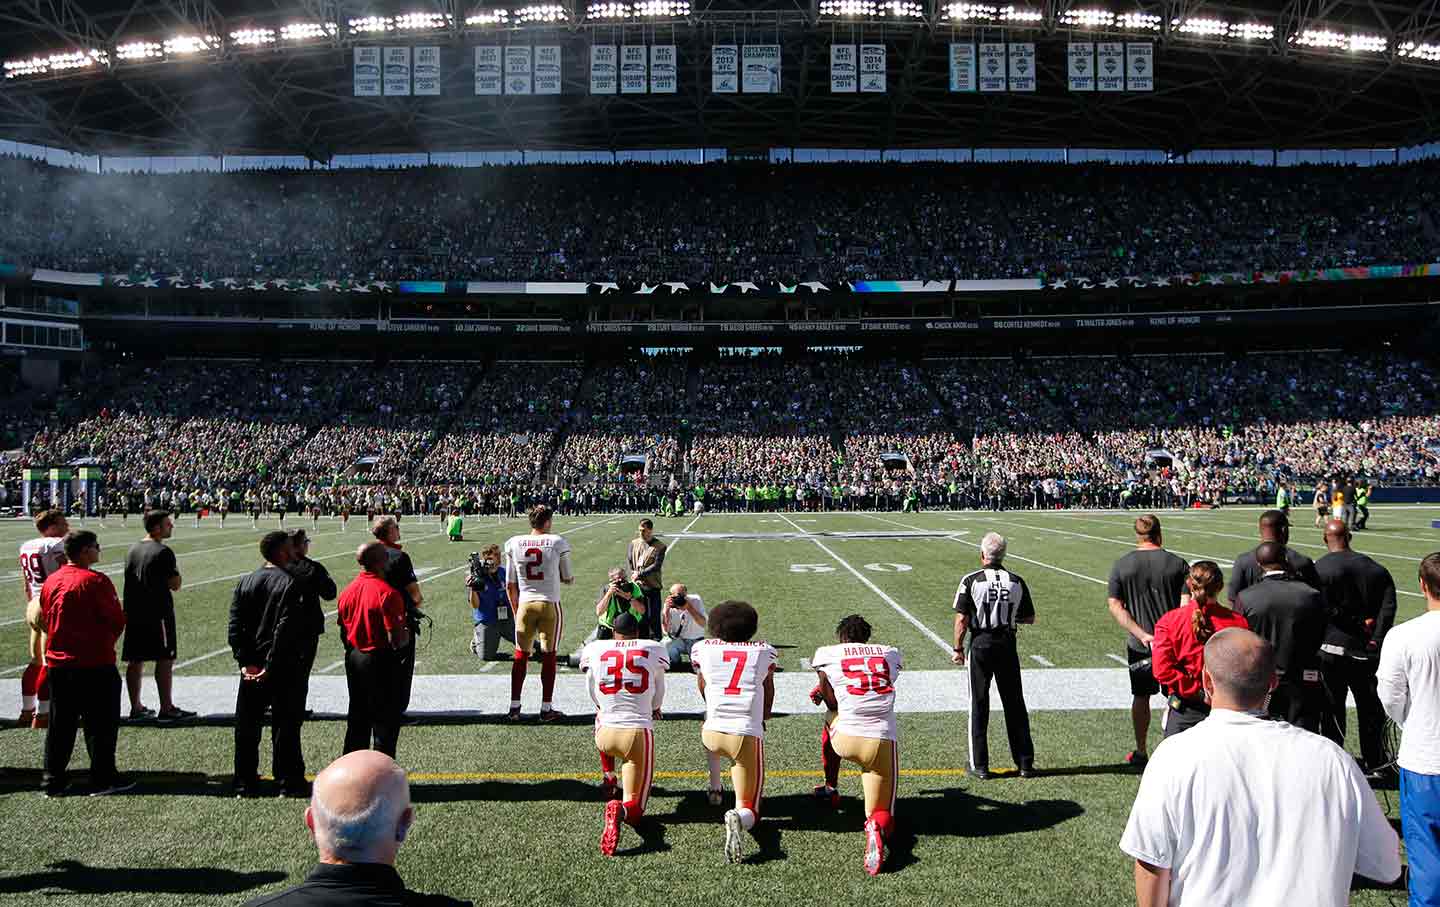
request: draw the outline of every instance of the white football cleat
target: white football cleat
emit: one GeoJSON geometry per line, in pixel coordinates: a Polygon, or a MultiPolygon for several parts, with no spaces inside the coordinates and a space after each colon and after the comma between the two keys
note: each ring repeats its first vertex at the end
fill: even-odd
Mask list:
{"type": "Polygon", "coordinates": [[[738,810],[733,809],[726,812],[724,816],[725,837],[724,850],[726,861],[730,863],[740,863],[743,858],[743,840],[744,829],[738,810]]]}

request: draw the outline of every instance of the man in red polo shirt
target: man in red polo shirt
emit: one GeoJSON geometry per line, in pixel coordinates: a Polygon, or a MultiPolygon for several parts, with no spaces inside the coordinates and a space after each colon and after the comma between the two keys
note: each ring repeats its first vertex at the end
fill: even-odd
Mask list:
{"type": "Polygon", "coordinates": [[[408,701],[409,688],[404,654],[410,641],[404,597],[386,579],[385,572],[391,556],[382,540],[361,545],[356,558],[363,571],[341,592],[338,601],[338,619],[346,652],[345,664],[349,702],[343,753],[372,748],[395,758],[401,720],[408,701]]]}
{"type": "Polygon", "coordinates": [[[112,794],[134,787],[134,782],[118,773],[116,766],[121,687],[121,680],[116,665],[115,646],[125,626],[125,615],[114,585],[108,577],[92,568],[101,555],[97,535],[88,531],[72,531],[65,536],[64,549],[68,563],[47,577],[40,592],[40,609],[47,640],[45,655],[51,692],[51,717],[44,748],[43,790],[47,797],[63,796],[68,788],[67,772],[79,723],[83,719],[85,740],[91,763],[92,795],[112,794]]]}

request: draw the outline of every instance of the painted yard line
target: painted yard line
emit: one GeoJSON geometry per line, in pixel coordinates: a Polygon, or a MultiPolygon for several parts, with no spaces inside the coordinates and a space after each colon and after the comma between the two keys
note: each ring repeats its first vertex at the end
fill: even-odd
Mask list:
{"type": "Polygon", "coordinates": [[[22,672],[29,666],[29,663],[5,669],[0,671],[0,677],[7,676],[22,672]]]}
{"type": "Polygon", "coordinates": [[[331,663],[320,669],[317,673],[324,674],[329,673],[340,667],[344,664],[344,660],[342,659],[331,663]]]}
{"type": "MultiPolygon", "coordinates": [[[[819,538],[811,538],[819,548],[836,561],[921,632],[925,636],[933,641],[940,649],[948,654],[954,653],[951,644],[942,638],[929,627],[904,608],[866,576],[860,572],[828,547],[819,538]]],[[[799,526],[787,518],[784,519],[798,531],[802,531],[799,526]]]]}
{"type": "MultiPolygon", "coordinates": [[[[204,555],[216,552],[245,548],[258,549],[258,542],[254,541],[191,551],[175,551],[176,558],[204,555]]],[[[123,572],[125,565],[123,562],[104,566],[96,569],[100,572],[110,575],[123,572]]],[[[308,537],[312,539],[343,534],[338,532],[331,533],[319,533],[308,537]]]]}
{"type": "Polygon", "coordinates": [[[1128,660],[1112,653],[1106,653],[1106,657],[1128,667],[1128,660]]]}
{"type": "MultiPolygon", "coordinates": [[[[1133,540],[1129,541],[1107,538],[1090,534],[1015,523],[1017,527],[1035,531],[1042,531],[1124,546],[1133,550],[1135,544],[1133,540]]],[[[1233,563],[1230,559],[1213,555],[1180,550],[1167,547],[1166,549],[1175,554],[1191,558],[1212,560],[1222,567],[1233,567],[1233,563]]]]}
{"type": "Polygon", "coordinates": [[[174,664],[174,670],[181,670],[192,665],[199,663],[223,654],[229,653],[232,651],[228,645],[227,647],[174,664]]]}
{"type": "MultiPolygon", "coordinates": [[[[1012,553],[1007,553],[1006,558],[1028,563],[1058,572],[1083,580],[1102,585],[1108,585],[1107,581],[1073,571],[1045,562],[1028,558],[1012,553]]],[[[917,527],[892,520],[872,514],[866,514],[872,518],[900,527],[918,531],[926,531],[917,527]]],[[[945,537],[949,540],[965,546],[972,545],[968,541],[952,537],[945,537]]]]}
{"type": "Polygon", "coordinates": [[[1041,656],[1032,654],[1029,657],[1034,661],[1044,667],[1055,667],[1055,665],[1047,659],[1041,656]]]}
{"type": "Polygon", "coordinates": [[[26,622],[24,617],[18,618],[8,619],[0,622],[0,627],[10,626],[16,624],[26,622]]]}

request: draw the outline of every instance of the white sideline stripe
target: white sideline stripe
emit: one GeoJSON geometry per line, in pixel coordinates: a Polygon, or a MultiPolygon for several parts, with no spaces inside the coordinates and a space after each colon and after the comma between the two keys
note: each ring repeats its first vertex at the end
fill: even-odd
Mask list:
{"type": "MultiPolygon", "coordinates": [[[[933,641],[940,649],[948,654],[953,652],[952,646],[882,590],[872,581],[829,548],[818,538],[811,538],[817,546],[836,561],[920,631],[925,636],[933,641]]],[[[797,531],[803,532],[799,526],[782,514],[785,521],[790,523],[797,531]]]]}
{"type": "MultiPolygon", "coordinates": [[[[1108,585],[1105,580],[1079,573],[1045,562],[1007,552],[1006,558],[1028,563],[1101,585],[1108,585]]],[[[865,514],[871,518],[903,528],[919,531],[926,531],[918,527],[908,524],[902,523],[872,514],[865,514]]],[[[972,543],[952,536],[944,536],[949,540],[967,546],[972,543]]]]}
{"type": "Polygon", "coordinates": [[[1032,654],[1029,657],[1043,667],[1052,668],[1056,666],[1047,659],[1041,656],[1032,654]]]}
{"type": "Polygon", "coordinates": [[[1110,658],[1118,663],[1128,666],[1128,660],[1112,653],[1106,653],[1106,657],[1110,658]]]}

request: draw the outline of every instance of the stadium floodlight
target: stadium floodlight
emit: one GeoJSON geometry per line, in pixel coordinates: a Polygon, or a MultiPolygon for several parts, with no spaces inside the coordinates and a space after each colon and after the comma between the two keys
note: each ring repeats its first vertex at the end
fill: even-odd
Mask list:
{"type": "Polygon", "coordinates": [[[1353,52],[1385,53],[1388,47],[1388,39],[1383,36],[1357,33],[1350,35],[1348,49],[1353,52]]]}
{"type": "Polygon", "coordinates": [[[166,40],[163,44],[163,49],[165,56],[188,56],[218,46],[219,40],[214,36],[204,36],[184,35],[166,40]]]}
{"type": "Polygon", "coordinates": [[[351,34],[379,33],[390,31],[393,27],[393,21],[391,17],[385,16],[366,16],[348,19],[348,29],[351,34]]]}
{"type": "Polygon", "coordinates": [[[568,21],[568,15],[565,7],[557,4],[541,4],[520,7],[514,10],[515,15],[520,23],[551,23],[568,21]]]}
{"type": "Polygon", "coordinates": [[[1292,43],[1309,47],[1348,50],[1354,52],[1370,52],[1383,53],[1388,47],[1388,40],[1382,36],[1357,33],[1349,35],[1328,29],[1309,29],[1290,37],[1292,43]]]}
{"type": "Polygon", "coordinates": [[[299,22],[286,25],[280,29],[280,36],[282,40],[296,42],[316,39],[333,36],[337,28],[332,23],[299,22]]]}
{"type": "Polygon", "coordinates": [[[1161,17],[1155,14],[1140,12],[1131,12],[1115,17],[1114,23],[1117,28],[1132,31],[1159,31],[1161,27],[1161,17]]]}
{"type": "Polygon", "coordinates": [[[587,6],[586,13],[587,20],[617,20],[629,18],[631,14],[631,6],[627,3],[605,2],[591,3],[587,6]]]}
{"type": "Polygon", "coordinates": [[[163,48],[161,44],[155,42],[135,41],[120,45],[116,49],[116,57],[120,60],[134,60],[157,59],[163,56],[163,48]]]}
{"type": "Polygon", "coordinates": [[[108,55],[103,51],[97,50],[83,51],[79,50],[15,60],[8,60],[3,63],[4,76],[8,79],[12,79],[49,73],[72,71],[102,65],[108,62],[108,55]]]}
{"type": "Polygon", "coordinates": [[[865,17],[872,17],[876,14],[878,7],[876,0],[821,0],[819,11],[822,16],[865,17]]]}
{"type": "Polygon", "coordinates": [[[1440,62],[1440,45],[1428,43],[1420,44],[1410,41],[1401,45],[1398,52],[1399,56],[1423,60],[1429,62],[1440,62]]]}
{"type": "Polygon", "coordinates": [[[230,41],[237,46],[245,46],[249,47],[266,45],[274,43],[277,37],[276,33],[273,29],[259,28],[248,28],[230,32],[230,41]]]}
{"type": "Polygon", "coordinates": [[[691,3],[687,0],[643,0],[634,4],[631,14],[636,18],[672,18],[689,16],[691,12],[691,3]]]}
{"type": "Polygon", "coordinates": [[[1269,41],[1274,39],[1275,31],[1273,25],[1251,22],[1243,23],[1230,23],[1227,37],[1231,39],[1248,41],[1255,40],[1269,41]]]}
{"type": "Polygon", "coordinates": [[[1066,26],[1088,28],[1111,26],[1115,20],[1115,14],[1107,10],[1095,8],[1069,10],[1062,14],[1061,23],[1066,26]]]}
{"type": "Polygon", "coordinates": [[[466,26],[508,25],[510,13],[507,9],[493,9],[491,10],[481,10],[467,16],[465,22],[466,26]]]}
{"type": "Polygon", "coordinates": [[[915,19],[924,18],[924,12],[923,5],[915,0],[884,0],[880,3],[878,14],[880,18],[897,19],[915,19]]]}
{"type": "Polygon", "coordinates": [[[953,21],[989,21],[998,18],[999,11],[998,7],[989,5],[968,3],[952,3],[944,7],[944,18],[953,21]]]}
{"type": "Polygon", "coordinates": [[[1037,10],[1012,6],[997,9],[996,18],[1001,21],[1012,23],[1040,23],[1043,19],[1043,14],[1037,10]]]}
{"type": "Polygon", "coordinates": [[[450,16],[446,14],[429,12],[415,12],[392,17],[392,27],[398,31],[412,31],[433,30],[447,27],[451,20],[450,16]]]}
{"type": "Polygon", "coordinates": [[[1208,37],[1222,37],[1229,34],[1231,25],[1227,21],[1213,18],[1190,18],[1182,20],[1174,20],[1172,24],[1179,33],[1208,37]]]}

